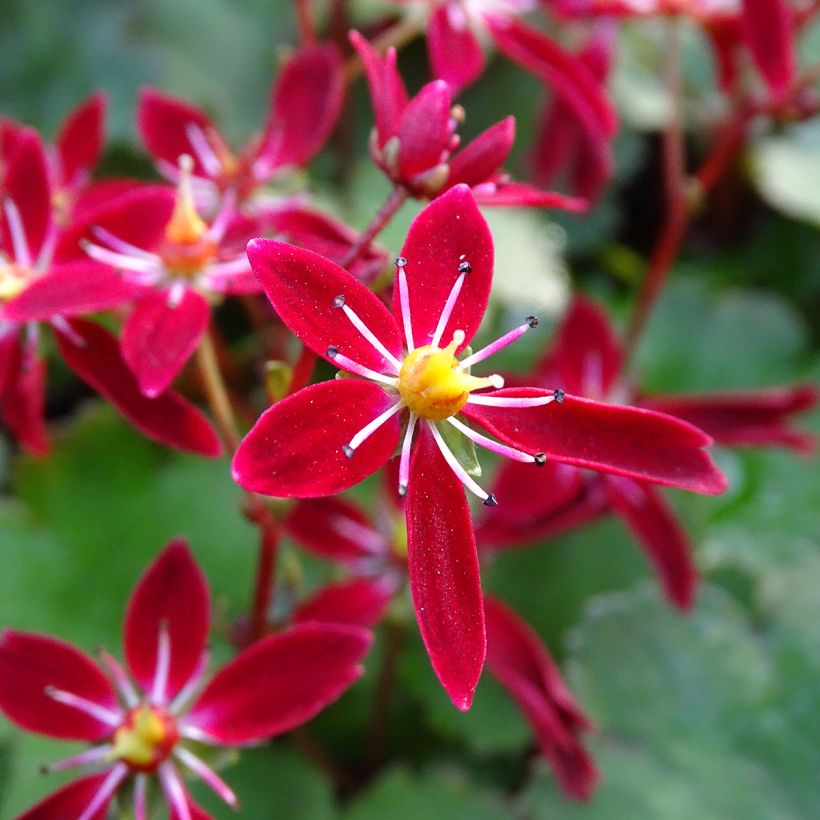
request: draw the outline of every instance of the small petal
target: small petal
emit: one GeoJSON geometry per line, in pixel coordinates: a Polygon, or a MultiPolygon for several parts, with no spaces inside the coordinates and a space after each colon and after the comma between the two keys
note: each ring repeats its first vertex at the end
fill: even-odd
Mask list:
{"type": "Polygon", "coordinates": [[[794,82],[796,71],[794,11],[787,0],[743,0],[742,5],[744,27],[748,45],[758,69],[775,96],[780,96],[786,93],[794,82]]]}
{"type": "Polygon", "coordinates": [[[433,77],[447,81],[453,96],[457,96],[462,90],[480,77],[485,67],[485,59],[482,46],[469,26],[455,27],[452,22],[448,4],[439,5],[429,17],[427,29],[427,48],[433,77]]]}
{"type": "Polygon", "coordinates": [[[485,191],[484,186],[478,186],[474,192],[476,200],[481,205],[504,207],[529,207],[559,209],[574,213],[584,212],[588,207],[588,203],[585,199],[569,196],[554,192],[542,190],[526,183],[511,181],[492,183],[490,191],[485,191]]]}
{"type": "Polygon", "coordinates": [[[381,467],[393,453],[399,438],[399,424],[397,415],[390,419],[362,443],[350,459],[341,450],[359,430],[395,403],[395,399],[374,383],[350,379],[344,379],[312,385],[275,404],[265,412],[242,442],[234,457],[232,468],[234,480],[249,491],[271,496],[306,498],[333,494],[354,485],[381,467]]]}
{"type": "Polygon", "coordinates": [[[24,729],[57,738],[95,742],[105,738],[112,733],[112,726],[76,708],[58,702],[46,694],[46,688],[52,687],[82,698],[116,713],[118,709],[116,696],[107,678],[94,661],[71,645],[48,636],[7,630],[0,636],[0,707],[8,718],[24,729]]]}
{"type": "Polygon", "coordinates": [[[339,624],[367,628],[373,628],[381,621],[393,597],[395,586],[384,578],[360,578],[325,586],[297,607],[293,614],[293,623],[317,622],[339,624]]]}
{"type": "MultiPolygon", "coordinates": [[[[105,771],[97,774],[92,774],[71,782],[51,794],[19,816],[16,820],[63,820],[80,817],[93,800],[95,796],[105,783],[109,773],[105,771]]],[[[108,798],[88,820],[105,820],[108,814],[108,808],[112,798],[108,798]]]]}
{"type": "Polygon", "coordinates": [[[184,540],[175,540],[165,548],[141,577],[130,598],[124,629],[125,656],[130,672],[145,692],[150,692],[156,675],[160,631],[166,628],[170,643],[170,663],[164,701],[169,702],[190,679],[199,667],[205,650],[210,620],[210,598],[205,577],[184,540]]]}
{"type": "Polygon", "coordinates": [[[437,676],[456,707],[464,712],[470,708],[474,691],[484,664],[486,645],[478,560],[469,509],[460,481],[448,466],[426,426],[421,424],[412,457],[407,501],[408,563],[412,595],[422,637],[437,676]]]}
{"type": "MultiPolygon", "coordinates": [[[[411,225],[401,253],[407,260],[406,270],[413,335],[416,348],[430,344],[446,301],[459,275],[459,265],[466,260],[472,269],[465,279],[462,289],[442,336],[442,344],[448,344],[456,329],[464,330],[465,340],[460,349],[467,345],[476,331],[486,309],[493,274],[493,242],[488,226],[467,186],[458,185],[433,201],[416,217],[411,225]]],[[[396,284],[393,299],[393,311],[397,318],[402,315],[399,288],[396,284]]]]}
{"type": "Polygon", "coordinates": [[[399,129],[400,150],[399,157],[399,173],[403,179],[408,180],[415,175],[432,168],[441,162],[442,154],[448,148],[452,133],[450,122],[451,99],[449,86],[442,79],[427,84],[411,99],[403,113],[399,129]]]}
{"type": "Polygon", "coordinates": [[[70,186],[80,178],[88,176],[99,158],[102,151],[104,140],[104,123],[107,105],[107,95],[103,92],[97,92],[86,101],[71,112],[64,122],[56,141],[60,161],[61,181],[63,186],[70,186]]]}
{"type": "Polygon", "coordinates": [[[145,397],[140,391],[136,379],[122,358],[116,338],[98,324],[76,319],[69,322],[69,332],[57,329],[57,340],[64,360],[80,377],[106,398],[141,432],[162,444],[209,457],[218,457],[222,452],[222,446],[216,433],[200,410],[172,390],[154,398],[145,397]]]}
{"type": "MultiPolygon", "coordinates": [[[[673,417],[639,408],[606,404],[567,395],[561,405],[556,402],[529,408],[506,408],[467,404],[462,413],[511,446],[529,452],[545,452],[548,458],[578,466],[708,494],[719,494],[726,489],[726,479],[703,449],[712,440],[700,430],[673,417]]],[[[533,388],[509,388],[484,395],[512,398],[548,396],[550,391],[533,388]]]]}
{"type": "Polygon", "coordinates": [[[359,664],[371,644],[371,633],[351,626],[313,623],[296,626],[284,632],[268,636],[247,649],[217,673],[194,703],[185,719],[185,728],[193,727],[217,743],[234,745],[258,742],[301,725],[339,697],[363,672],[359,664]]]}
{"type": "Polygon", "coordinates": [[[123,357],[136,377],[141,391],[148,397],[156,397],[167,389],[196,349],[210,322],[210,308],[205,298],[192,288],[186,286],[178,303],[171,303],[170,291],[161,289],[152,290],[137,302],[127,319],[123,328],[121,344],[123,357]]]}
{"type": "Polygon", "coordinates": [[[45,423],[45,397],[46,365],[44,360],[38,357],[34,348],[22,345],[17,334],[11,334],[0,341],[0,369],[2,376],[0,395],[0,418],[24,448],[35,455],[44,457],[49,449],[45,423]]]}
{"type": "Polygon", "coordinates": [[[515,117],[509,116],[484,131],[458,152],[450,162],[450,173],[448,177],[448,185],[463,183],[471,187],[485,181],[501,168],[514,144],[515,136],[515,117]]]}

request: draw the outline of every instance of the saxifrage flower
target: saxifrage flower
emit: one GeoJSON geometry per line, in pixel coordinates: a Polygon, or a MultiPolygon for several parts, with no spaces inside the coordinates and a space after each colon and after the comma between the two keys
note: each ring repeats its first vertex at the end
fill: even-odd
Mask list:
{"type": "Polygon", "coordinates": [[[19,820],[103,820],[118,789],[132,779],[134,820],[147,820],[153,790],[159,787],[173,820],[201,820],[209,816],[190,798],[180,773],[188,772],[204,780],[228,805],[237,803],[231,790],[196,751],[207,746],[230,747],[257,743],[299,726],[336,699],[363,673],[359,664],[370,644],[370,632],[353,626],[312,623],[300,625],[258,641],[206,680],[210,600],[206,581],[185,542],[174,541],[158,556],[137,584],[129,602],[124,629],[125,669],[106,652],[100,651],[100,664],[69,644],[44,635],[6,630],[0,638],[0,707],[9,719],[24,729],[60,739],[86,741],[94,745],[87,751],[47,766],[54,772],[80,766],[96,770],[53,793],[23,815],[19,820]]]}
{"type": "Polygon", "coordinates": [[[725,489],[725,480],[702,448],[712,440],[693,426],[659,413],[598,403],[542,388],[503,388],[501,376],[475,377],[470,369],[538,324],[533,316],[488,346],[472,353],[466,351],[486,309],[493,273],[493,246],[490,232],[467,186],[459,185],[434,201],[414,220],[397,265],[392,312],[348,272],[315,253],[272,240],[253,240],[247,249],[252,266],[283,322],[309,347],[343,370],[342,378],[308,387],[267,409],[240,446],[233,460],[233,476],[246,490],[272,496],[311,497],[333,494],[353,485],[383,465],[400,445],[399,484],[407,496],[408,554],[410,581],[421,633],[436,672],[457,708],[468,709],[484,662],[485,632],[476,548],[464,486],[490,506],[499,502],[476,482],[447,441],[478,444],[504,456],[537,467],[550,459],[716,494],[725,489]],[[474,429],[469,423],[486,428],[499,442],[474,429]]]}

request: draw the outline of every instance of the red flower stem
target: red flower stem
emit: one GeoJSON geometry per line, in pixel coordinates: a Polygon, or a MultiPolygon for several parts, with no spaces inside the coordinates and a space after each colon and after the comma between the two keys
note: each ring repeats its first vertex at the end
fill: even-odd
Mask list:
{"type": "Polygon", "coordinates": [[[215,349],[213,337],[210,330],[205,331],[196,353],[196,361],[203,384],[208,402],[218,426],[226,448],[232,453],[236,450],[239,444],[239,436],[236,421],[231,403],[222,375],[215,349]]]}
{"type": "Polygon", "coordinates": [[[367,249],[372,241],[386,226],[404,203],[408,195],[406,189],[398,185],[393,188],[387,199],[374,217],[340,262],[341,267],[348,268],[367,249]]]}
{"type": "Polygon", "coordinates": [[[310,7],[310,0],[295,0],[298,27],[302,43],[306,45],[316,43],[317,37],[314,22],[310,7]]]}
{"type": "Polygon", "coordinates": [[[400,623],[388,621],[386,631],[386,642],[379,670],[374,697],[369,740],[369,764],[371,771],[376,771],[384,760],[387,743],[390,710],[398,660],[404,640],[404,631],[400,623]]]}

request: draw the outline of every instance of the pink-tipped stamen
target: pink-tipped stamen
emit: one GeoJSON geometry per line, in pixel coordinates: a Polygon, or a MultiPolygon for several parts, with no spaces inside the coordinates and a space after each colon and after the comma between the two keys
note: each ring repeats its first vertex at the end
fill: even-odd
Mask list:
{"type": "Polygon", "coordinates": [[[141,773],[136,775],[134,785],[134,816],[135,820],[148,820],[147,809],[147,793],[148,779],[146,775],[141,773]]]}
{"type": "Polygon", "coordinates": [[[384,357],[393,367],[394,373],[398,373],[402,364],[399,361],[384,345],[373,333],[353,310],[346,303],[343,297],[335,297],[339,301],[338,305],[343,311],[349,320],[363,337],[370,343],[372,347],[384,357]]]}
{"type": "Polygon", "coordinates": [[[218,745],[219,741],[214,738],[206,732],[196,727],[184,725],[178,726],[180,736],[196,742],[214,745],[218,745]]]}
{"type": "Polygon", "coordinates": [[[193,697],[197,692],[201,686],[209,663],[209,654],[207,651],[202,653],[198,663],[192,675],[182,688],[174,698],[168,708],[172,714],[178,714],[182,709],[193,697]]]}
{"type": "Polygon", "coordinates": [[[96,238],[108,246],[109,249],[127,256],[135,256],[145,260],[151,261],[157,265],[161,265],[161,259],[158,255],[138,247],[118,237],[106,229],[100,226],[94,226],[91,231],[96,238]]]}
{"type": "Polygon", "coordinates": [[[118,726],[122,719],[121,715],[107,708],[75,694],[48,685],[44,690],[46,696],[57,702],[81,712],[99,721],[112,726],[118,726]]]}
{"type": "Polygon", "coordinates": [[[124,669],[116,659],[100,647],[97,650],[97,655],[101,663],[108,673],[122,699],[129,708],[135,707],[139,702],[139,698],[135,689],[124,669]]]}
{"type": "Polygon", "coordinates": [[[417,414],[411,413],[403,441],[400,458],[398,486],[398,494],[403,498],[406,494],[409,482],[410,466],[410,458],[412,447],[412,441],[414,432],[418,419],[417,414]]]}
{"type": "Polygon", "coordinates": [[[459,275],[451,290],[440,315],[437,326],[431,341],[432,347],[438,347],[447,324],[451,316],[466,277],[466,273],[462,271],[459,275]]]}
{"type": "Polygon", "coordinates": [[[167,761],[158,768],[158,775],[168,803],[178,816],[178,820],[192,820],[185,788],[174,766],[167,761]]]}
{"type": "Polygon", "coordinates": [[[509,408],[527,408],[545,405],[556,401],[556,397],[553,395],[534,397],[503,397],[475,394],[471,394],[466,401],[470,404],[485,406],[509,408]]]}
{"type": "Polygon", "coordinates": [[[246,273],[250,271],[250,266],[245,254],[235,259],[210,265],[202,272],[201,279],[204,286],[211,290],[221,291],[225,290],[235,276],[246,273]]]}
{"type": "Polygon", "coordinates": [[[408,352],[412,352],[415,348],[412,328],[409,293],[407,282],[405,268],[408,261],[402,257],[400,257],[396,260],[400,305],[402,315],[403,325],[408,352]]]}
{"type": "Polygon", "coordinates": [[[537,326],[538,320],[534,317],[528,317],[524,323],[483,348],[472,354],[460,362],[461,367],[469,367],[490,357],[508,345],[516,341],[528,331],[537,326]]]}
{"type": "Polygon", "coordinates": [[[13,200],[7,198],[4,202],[4,209],[9,228],[10,237],[15,261],[22,266],[29,267],[32,263],[32,258],[28,242],[22,222],[19,211],[13,200]]]}
{"type": "Polygon", "coordinates": [[[384,539],[381,534],[369,527],[348,517],[336,516],[330,522],[331,529],[341,536],[355,543],[369,553],[374,554],[380,554],[384,552],[384,539]]]}
{"type": "Polygon", "coordinates": [[[112,767],[109,774],[103,782],[90,802],[77,820],[91,820],[110,799],[111,797],[128,774],[128,768],[126,764],[122,763],[118,763],[112,767]]]}
{"type": "Polygon", "coordinates": [[[171,643],[168,624],[164,619],[159,626],[156,665],[150,695],[151,703],[156,706],[165,706],[167,699],[167,688],[170,669],[171,653],[171,643]]]}
{"type": "Polygon", "coordinates": [[[469,427],[454,417],[448,417],[447,421],[469,439],[475,443],[489,450],[507,458],[524,463],[536,463],[537,459],[534,456],[517,449],[493,440],[469,427]]]}
{"type": "Polygon", "coordinates": [[[327,351],[327,355],[344,370],[363,377],[395,388],[397,385],[397,379],[377,372],[358,363],[341,353],[334,346],[330,346],[327,351]]]}
{"type": "Polygon", "coordinates": [[[77,333],[74,330],[66,319],[61,316],[54,316],[49,319],[50,324],[76,346],[82,349],[86,347],[86,341],[77,333]]]}
{"type": "Polygon", "coordinates": [[[53,773],[67,770],[73,768],[89,765],[106,759],[113,748],[112,744],[104,744],[106,745],[96,746],[80,753],[42,766],[43,773],[53,773]]]}
{"type": "Polygon", "coordinates": [[[225,803],[235,808],[238,802],[236,795],[230,788],[212,769],[189,750],[181,746],[176,746],[173,752],[175,757],[210,787],[225,803]]]}
{"type": "Polygon", "coordinates": [[[201,127],[195,123],[191,122],[186,125],[185,129],[186,135],[193,150],[194,154],[209,176],[214,177],[219,176],[222,171],[222,163],[219,158],[210,145],[206,136],[201,127]]]}
{"type": "Polygon", "coordinates": [[[121,270],[132,271],[138,273],[154,273],[158,280],[161,274],[161,263],[149,259],[139,258],[116,252],[90,242],[82,242],[81,246],[85,253],[93,259],[121,270]]]}
{"type": "Polygon", "coordinates": [[[182,281],[175,281],[168,290],[168,294],[166,302],[168,308],[173,309],[178,307],[185,295],[188,285],[182,281]]]}
{"type": "Polygon", "coordinates": [[[448,465],[463,485],[483,501],[486,502],[493,497],[481,488],[477,483],[467,472],[449,448],[441,435],[434,422],[427,421],[427,425],[432,434],[441,453],[448,465]]]}
{"type": "Polygon", "coordinates": [[[394,415],[401,410],[405,406],[403,401],[399,401],[394,405],[383,412],[354,435],[347,444],[343,446],[343,452],[349,459],[353,456],[356,449],[368,438],[394,415]]]}

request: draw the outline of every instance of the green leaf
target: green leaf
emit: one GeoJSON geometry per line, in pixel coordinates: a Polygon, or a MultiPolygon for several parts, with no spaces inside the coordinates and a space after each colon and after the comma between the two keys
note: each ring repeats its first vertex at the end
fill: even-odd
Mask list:
{"type": "Polygon", "coordinates": [[[445,442],[461,466],[473,477],[480,477],[482,473],[482,468],[477,456],[474,442],[450,424],[445,422],[439,422],[436,426],[445,442]]]}

